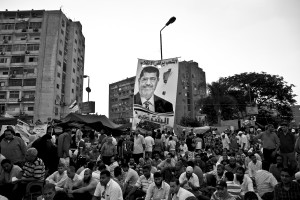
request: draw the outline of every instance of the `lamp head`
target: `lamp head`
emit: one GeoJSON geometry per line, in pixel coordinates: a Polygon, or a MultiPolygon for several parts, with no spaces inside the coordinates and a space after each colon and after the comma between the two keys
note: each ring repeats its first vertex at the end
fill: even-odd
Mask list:
{"type": "Polygon", "coordinates": [[[176,17],[173,16],[173,18],[172,16],[166,24],[166,26],[167,26],[175,22],[176,18],[176,17]]]}

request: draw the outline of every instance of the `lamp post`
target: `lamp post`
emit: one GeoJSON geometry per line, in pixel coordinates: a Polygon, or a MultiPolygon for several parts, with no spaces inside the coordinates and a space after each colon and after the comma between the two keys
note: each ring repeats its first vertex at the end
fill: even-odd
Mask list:
{"type": "Polygon", "coordinates": [[[89,101],[89,94],[91,91],[89,84],[90,86],[90,77],[87,75],[83,75],[83,78],[88,78],[88,88],[87,86],[86,90],[88,93],[88,103],[89,101]]]}
{"type": "Polygon", "coordinates": [[[171,17],[167,23],[165,25],[160,31],[160,45],[161,57],[161,61],[163,59],[162,50],[162,34],[161,33],[164,28],[169,25],[175,22],[176,18],[177,17],[172,16],[174,17],[171,17]]]}

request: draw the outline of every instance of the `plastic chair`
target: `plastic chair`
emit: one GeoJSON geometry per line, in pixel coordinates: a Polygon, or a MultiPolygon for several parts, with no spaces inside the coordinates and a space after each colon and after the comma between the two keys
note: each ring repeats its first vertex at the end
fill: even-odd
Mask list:
{"type": "Polygon", "coordinates": [[[26,187],[26,192],[24,197],[23,200],[35,200],[44,193],[43,192],[44,181],[34,181],[29,183],[28,183],[26,187]]]}

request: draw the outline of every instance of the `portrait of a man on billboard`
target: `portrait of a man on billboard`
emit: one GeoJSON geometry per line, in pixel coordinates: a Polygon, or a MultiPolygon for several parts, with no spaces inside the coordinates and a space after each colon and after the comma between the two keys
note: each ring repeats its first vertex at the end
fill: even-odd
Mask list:
{"type": "Polygon", "coordinates": [[[159,81],[159,77],[160,73],[158,68],[151,66],[144,66],[139,76],[138,81],[138,91],[139,92],[134,95],[134,104],[136,104],[140,105],[146,109],[153,112],[160,113],[169,113],[174,111],[173,108],[173,104],[166,100],[154,94],[157,85],[159,81]]]}

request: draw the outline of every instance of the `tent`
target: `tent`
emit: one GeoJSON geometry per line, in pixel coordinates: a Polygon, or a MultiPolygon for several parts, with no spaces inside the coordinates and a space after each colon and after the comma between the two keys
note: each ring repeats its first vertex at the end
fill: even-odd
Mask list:
{"type": "Polygon", "coordinates": [[[16,125],[17,123],[17,118],[9,118],[1,116],[0,117],[0,126],[5,125],[16,125]]]}
{"type": "Polygon", "coordinates": [[[110,129],[117,129],[122,126],[114,123],[110,120],[104,115],[85,115],[73,113],[71,113],[68,115],[63,119],[62,118],[62,123],[76,122],[86,124],[92,128],[96,129],[95,130],[103,128],[103,126],[110,129]]]}

